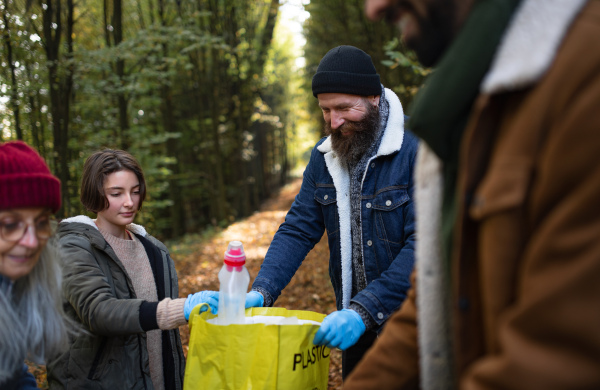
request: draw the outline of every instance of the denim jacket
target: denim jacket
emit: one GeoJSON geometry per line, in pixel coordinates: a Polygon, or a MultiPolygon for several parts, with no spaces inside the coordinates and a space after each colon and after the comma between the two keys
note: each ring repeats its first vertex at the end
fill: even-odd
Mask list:
{"type": "Polygon", "coordinates": [[[377,331],[386,320],[403,302],[410,284],[409,277],[413,268],[415,236],[414,231],[413,182],[412,173],[416,155],[418,140],[412,133],[404,130],[404,117],[400,101],[392,91],[386,89],[385,95],[390,105],[388,121],[378,152],[367,164],[362,183],[361,215],[362,223],[362,246],[367,286],[352,298],[352,250],[350,218],[349,172],[339,162],[328,138],[321,139],[312,151],[309,163],[305,170],[302,186],[283,223],[276,233],[252,288],[263,293],[267,292],[274,302],[293,276],[310,250],[318,243],[326,228],[330,252],[329,273],[336,297],[337,309],[349,308],[351,303],[361,305],[375,322],[377,331]]]}

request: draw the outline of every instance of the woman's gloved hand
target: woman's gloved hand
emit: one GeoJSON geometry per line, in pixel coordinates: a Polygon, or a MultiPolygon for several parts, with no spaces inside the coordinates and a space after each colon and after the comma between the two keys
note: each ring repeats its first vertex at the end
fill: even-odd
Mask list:
{"type": "Polygon", "coordinates": [[[330,348],[337,348],[344,350],[355,344],[366,330],[365,324],[357,312],[349,309],[342,309],[342,310],[334,312],[325,317],[319,329],[315,335],[313,342],[316,345],[325,345],[330,348]]]}
{"type": "Polygon", "coordinates": [[[245,308],[258,307],[263,307],[264,303],[264,298],[262,294],[256,291],[250,291],[250,292],[246,294],[245,308]]]}
{"type": "MultiPolygon", "coordinates": [[[[212,313],[217,314],[218,310],[219,292],[213,291],[203,291],[188,295],[184,305],[184,311],[185,319],[188,320],[191,313],[195,306],[199,305],[203,303],[207,303],[210,307],[212,313]]],[[[207,311],[206,307],[203,307],[199,312],[207,311]]]]}

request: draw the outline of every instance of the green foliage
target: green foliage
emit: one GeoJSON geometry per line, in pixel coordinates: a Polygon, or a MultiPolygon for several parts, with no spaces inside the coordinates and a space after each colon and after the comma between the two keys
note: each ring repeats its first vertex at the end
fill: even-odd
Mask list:
{"type": "Polygon", "coordinates": [[[393,70],[395,69],[404,75],[406,81],[399,85],[391,87],[401,98],[404,97],[403,101],[407,101],[411,102],[421,86],[426,76],[431,73],[431,69],[423,67],[418,61],[414,52],[407,50],[401,42],[395,37],[384,45],[385,53],[389,60],[381,60],[382,64],[393,70]]]}
{"type": "Polygon", "coordinates": [[[94,151],[104,147],[126,149],[137,157],[144,169],[148,186],[148,197],[138,221],[159,237],[171,237],[213,226],[221,226],[256,209],[261,201],[286,180],[288,171],[288,135],[294,128],[294,106],[286,96],[295,76],[290,65],[294,55],[281,44],[273,47],[272,40],[278,8],[277,0],[245,0],[143,0],[132,2],[80,2],[53,0],[51,10],[40,1],[3,0],[3,11],[9,23],[0,22],[2,32],[7,31],[16,70],[16,82],[12,82],[6,58],[7,45],[2,46],[2,66],[0,71],[0,136],[5,140],[20,137],[38,149],[55,173],[60,169],[55,163],[57,155],[67,160],[64,200],[66,216],[84,212],[77,199],[83,161],[94,151]],[[59,153],[57,138],[59,128],[67,135],[66,150],[59,153]],[[49,60],[47,42],[58,42],[56,58],[49,60]],[[50,99],[51,85],[61,89],[62,99],[50,99]],[[73,13],[73,32],[68,36],[69,12],[73,13]],[[23,132],[18,134],[15,125],[17,117],[23,132]],[[50,29],[43,29],[51,16],[50,29]]]}

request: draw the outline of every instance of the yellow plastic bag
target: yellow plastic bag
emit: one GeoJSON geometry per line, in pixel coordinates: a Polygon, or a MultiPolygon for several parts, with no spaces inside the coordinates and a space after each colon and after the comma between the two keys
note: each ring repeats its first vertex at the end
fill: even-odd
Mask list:
{"type": "MultiPolygon", "coordinates": [[[[326,390],[328,385],[330,349],[324,346],[316,346],[311,342],[320,325],[309,324],[295,325],[267,325],[263,323],[221,326],[212,324],[206,321],[217,317],[207,311],[199,315],[200,305],[192,311],[189,322],[190,330],[190,337],[184,381],[184,390],[202,389],[219,390],[261,390],[294,389],[326,390]]],[[[309,320],[321,323],[325,315],[313,312],[288,310],[283,308],[252,308],[246,310],[246,317],[257,316],[269,316],[296,317],[300,320],[309,320]]]]}

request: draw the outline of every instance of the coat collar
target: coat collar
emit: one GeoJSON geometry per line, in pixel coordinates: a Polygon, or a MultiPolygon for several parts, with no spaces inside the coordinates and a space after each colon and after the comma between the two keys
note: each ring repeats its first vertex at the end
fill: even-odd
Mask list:
{"type": "MultiPolygon", "coordinates": [[[[74,217],[63,219],[60,224],[75,223],[80,223],[91,226],[97,230],[98,230],[94,220],[84,215],[80,215],[74,217]]],[[[146,237],[148,234],[143,226],[132,223],[126,226],[126,229],[135,234],[141,235],[142,237],[146,237]]]]}
{"type": "MultiPolygon", "coordinates": [[[[388,155],[397,151],[401,148],[403,140],[404,130],[404,114],[402,106],[399,99],[395,93],[389,89],[385,87],[385,97],[389,105],[389,115],[386,127],[383,134],[380,146],[377,152],[376,156],[388,155]]],[[[331,137],[329,136],[317,149],[324,154],[332,152],[331,137]]]]}
{"type": "Polygon", "coordinates": [[[527,87],[540,79],[549,68],[553,61],[557,51],[572,22],[588,0],[524,0],[517,10],[505,33],[501,43],[490,68],[482,83],[481,92],[490,94],[527,87]]]}

